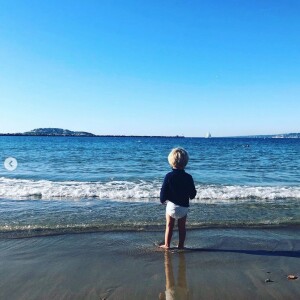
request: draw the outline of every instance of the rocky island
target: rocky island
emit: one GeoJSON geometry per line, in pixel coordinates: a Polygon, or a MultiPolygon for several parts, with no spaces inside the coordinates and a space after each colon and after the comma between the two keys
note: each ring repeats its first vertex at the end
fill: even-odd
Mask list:
{"type": "Polygon", "coordinates": [[[33,129],[33,130],[22,133],[3,134],[1,135],[21,136],[67,136],[86,137],[90,137],[97,136],[93,134],[88,132],[80,131],[72,131],[67,129],[55,128],[36,128],[38,129],[33,129]]]}

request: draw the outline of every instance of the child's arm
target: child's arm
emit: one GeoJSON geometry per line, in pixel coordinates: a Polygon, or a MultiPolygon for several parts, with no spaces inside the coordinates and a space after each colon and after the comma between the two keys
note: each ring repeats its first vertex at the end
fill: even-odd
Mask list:
{"type": "Polygon", "coordinates": [[[191,185],[190,189],[189,196],[190,199],[194,199],[197,193],[196,189],[195,188],[194,180],[193,179],[191,175],[191,185]]]}
{"type": "Polygon", "coordinates": [[[160,201],[162,204],[166,202],[168,200],[169,196],[169,188],[167,176],[164,179],[164,180],[160,193],[160,201]]]}

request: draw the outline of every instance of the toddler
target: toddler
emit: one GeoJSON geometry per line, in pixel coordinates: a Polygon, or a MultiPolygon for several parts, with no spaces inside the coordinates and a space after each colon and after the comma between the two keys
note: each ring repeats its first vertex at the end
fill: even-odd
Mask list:
{"type": "Polygon", "coordinates": [[[172,168],[172,171],[166,174],[160,193],[160,199],[161,203],[165,203],[167,200],[166,211],[166,220],[165,243],[159,247],[169,250],[175,221],[178,220],[179,239],[178,248],[183,250],[186,234],[186,228],[185,228],[189,204],[189,200],[195,198],[196,194],[196,191],[193,179],[191,175],[185,172],[184,168],[186,167],[189,159],[188,153],[182,148],[174,148],[170,153],[168,157],[168,161],[172,168]]]}

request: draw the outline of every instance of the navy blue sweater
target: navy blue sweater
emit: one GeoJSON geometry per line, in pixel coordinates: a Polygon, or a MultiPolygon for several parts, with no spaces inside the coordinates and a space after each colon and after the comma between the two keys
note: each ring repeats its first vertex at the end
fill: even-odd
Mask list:
{"type": "Polygon", "coordinates": [[[191,175],[187,173],[183,170],[177,169],[172,169],[172,171],[167,174],[164,179],[160,194],[160,203],[164,203],[167,199],[177,205],[185,207],[189,207],[189,200],[195,198],[196,194],[196,191],[193,179],[191,175]]]}

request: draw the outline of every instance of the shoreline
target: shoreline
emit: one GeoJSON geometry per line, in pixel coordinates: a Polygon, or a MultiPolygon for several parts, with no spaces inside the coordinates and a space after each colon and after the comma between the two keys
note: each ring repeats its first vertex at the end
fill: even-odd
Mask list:
{"type": "MultiPolygon", "coordinates": [[[[188,230],[186,245],[187,249],[183,251],[175,249],[168,251],[161,250],[156,245],[163,240],[163,232],[105,232],[57,235],[16,239],[0,239],[0,298],[7,299],[144,299],[164,299],[167,293],[178,291],[184,300],[188,295],[190,299],[248,299],[252,298],[275,299],[291,299],[300,294],[300,280],[287,280],[289,274],[300,275],[300,238],[296,229],[280,227],[276,228],[252,229],[254,228],[206,229],[188,230]],[[267,278],[272,281],[266,283],[267,278]]],[[[178,239],[177,231],[173,237],[173,247],[178,239]]]]}
{"type": "MultiPolygon", "coordinates": [[[[61,232],[58,232],[57,229],[49,229],[39,228],[27,230],[22,230],[0,231],[0,243],[2,239],[14,240],[15,239],[24,239],[37,238],[68,235],[100,234],[111,233],[111,234],[130,233],[142,233],[149,234],[153,233],[155,235],[158,233],[164,232],[165,225],[155,226],[148,225],[150,226],[144,226],[144,228],[134,228],[126,227],[113,229],[109,228],[98,228],[92,227],[88,229],[83,230],[79,228],[78,229],[74,228],[73,229],[67,228],[61,228],[61,232]]],[[[300,231],[300,224],[275,224],[253,225],[242,226],[238,224],[239,225],[227,225],[229,226],[220,225],[210,226],[212,225],[194,226],[196,227],[187,225],[187,232],[193,232],[209,230],[216,231],[224,230],[231,231],[236,230],[240,231],[242,230],[246,232],[256,230],[279,230],[300,231]]],[[[177,235],[178,230],[175,226],[174,231],[177,235]]]]}
{"type": "MultiPolygon", "coordinates": [[[[107,228],[95,228],[91,227],[85,231],[81,231],[81,229],[76,230],[76,228],[69,231],[55,232],[55,229],[47,229],[39,228],[27,230],[0,231],[0,239],[11,239],[26,238],[43,237],[61,235],[83,234],[112,233],[110,234],[119,233],[140,233],[138,232],[152,233],[163,232],[166,225],[148,225],[150,226],[143,226],[149,228],[134,228],[123,226],[119,228],[115,229],[107,228]],[[31,233],[34,235],[29,236],[9,237],[3,236],[5,235],[19,233],[21,234],[26,232],[31,233]],[[42,232],[45,231],[45,234],[34,234],[35,233],[42,232]]],[[[285,224],[275,224],[249,225],[241,226],[241,224],[224,226],[225,225],[217,225],[189,226],[188,223],[186,227],[187,231],[215,230],[270,230],[282,230],[286,229],[293,230],[300,230],[300,224],[285,224]]],[[[174,228],[175,233],[178,228],[174,228]]]]}

